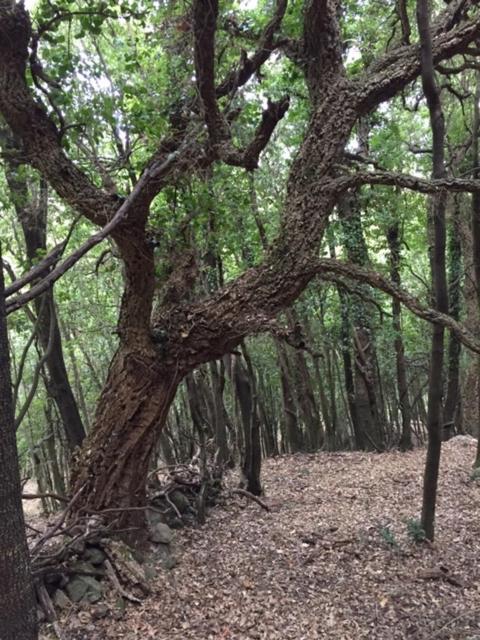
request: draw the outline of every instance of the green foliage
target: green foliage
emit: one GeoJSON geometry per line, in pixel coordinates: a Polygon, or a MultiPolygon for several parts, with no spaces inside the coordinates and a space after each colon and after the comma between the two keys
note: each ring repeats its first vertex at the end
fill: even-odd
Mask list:
{"type": "Polygon", "coordinates": [[[411,540],[417,543],[422,542],[426,539],[426,535],[424,530],[419,519],[413,518],[409,518],[406,522],[408,536],[409,536],[411,540]]]}
{"type": "Polygon", "coordinates": [[[470,480],[473,482],[480,483],[480,467],[475,467],[472,471],[470,475],[470,480]]]}
{"type": "MultiPolygon", "coordinates": [[[[41,31],[37,53],[44,69],[56,84],[48,89],[67,126],[61,141],[72,158],[98,184],[112,182],[120,195],[127,195],[161,141],[175,134],[177,126],[200,127],[188,2],[134,0],[119,3],[108,0],[40,0],[32,13],[34,28],[41,31]]],[[[259,232],[262,227],[269,245],[279,232],[288,173],[306,129],[311,109],[301,67],[279,49],[246,87],[220,100],[221,109],[239,114],[232,121],[233,142],[240,148],[249,142],[268,100],[290,94],[291,105],[253,174],[218,163],[206,172],[200,164],[163,190],[151,205],[148,223],[155,245],[156,302],[178,256],[172,248],[192,250],[199,272],[192,296],[202,297],[263,260],[265,249],[259,232]]],[[[357,319],[369,319],[377,352],[379,374],[392,414],[397,409],[396,371],[390,297],[345,281],[348,332],[345,338],[337,283],[313,281],[295,307],[309,329],[307,358],[318,405],[320,388],[334,417],[342,446],[351,446],[351,433],[342,356],[353,353],[352,326],[357,319]]],[[[75,359],[89,415],[93,416],[95,404],[117,343],[116,324],[124,274],[114,245],[105,241],[54,286],[64,341],[73,356],[67,363],[71,378],[75,359]]],[[[400,223],[402,242],[401,270],[402,286],[426,303],[431,300],[425,196],[388,187],[365,187],[357,193],[361,224],[343,224],[334,213],[320,253],[345,259],[349,249],[359,260],[388,278],[391,264],[385,234],[394,220],[400,223]]],[[[366,117],[369,159],[385,169],[427,176],[430,171],[430,133],[427,109],[420,99],[420,84],[414,83],[399,96],[366,117]]],[[[347,73],[352,79],[363,73],[374,55],[398,42],[399,32],[392,4],[369,1],[347,0],[341,12],[347,73]]],[[[237,69],[242,56],[252,54],[273,10],[273,0],[260,0],[255,7],[240,1],[221,1],[217,36],[216,82],[220,82],[232,69],[237,69]]],[[[262,383],[262,399],[273,423],[282,424],[282,393],[275,344],[268,334],[249,339],[255,366],[262,383]]],[[[420,404],[427,374],[429,326],[404,310],[401,329],[413,398],[420,404]]],[[[0,232],[6,260],[18,276],[28,268],[12,195],[0,170],[0,232]]],[[[468,140],[473,101],[466,98],[461,106],[451,93],[444,98],[451,160],[468,140]]],[[[75,215],[51,190],[49,196],[47,243],[48,250],[66,237],[75,215]]],[[[41,383],[28,417],[31,428],[20,428],[21,451],[28,451],[47,429],[43,409],[46,392],[41,383]]],[[[9,319],[13,358],[16,367],[32,330],[31,318],[19,312],[9,319]]],[[[287,40],[302,36],[302,2],[290,1],[280,35],[287,40]]],[[[38,355],[33,347],[27,354],[17,407],[28,392],[38,355]]],[[[93,231],[91,224],[80,220],[73,229],[68,250],[76,249],[93,231]]],[[[18,174],[26,179],[32,201],[38,192],[38,174],[22,166],[18,174]]],[[[453,90],[469,88],[474,78],[469,71],[460,78],[448,77],[453,90]]],[[[29,77],[37,95],[60,127],[57,111],[29,77]]],[[[393,532],[386,526],[379,534],[391,547],[396,544],[393,532]]],[[[357,153],[359,131],[354,131],[347,149],[357,153]]],[[[469,171],[468,152],[456,172],[469,171]]],[[[414,3],[408,2],[408,12],[413,19],[414,3]]],[[[467,201],[462,203],[462,215],[467,216],[467,201]]],[[[412,538],[421,534],[411,524],[412,538]]]]}
{"type": "Polygon", "coordinates": [[[395,548],[398,547],[398,543],[395,536],[394,532],[387,526],[380,528],[379,533],[383,541],[388,545],[395,548]]]}

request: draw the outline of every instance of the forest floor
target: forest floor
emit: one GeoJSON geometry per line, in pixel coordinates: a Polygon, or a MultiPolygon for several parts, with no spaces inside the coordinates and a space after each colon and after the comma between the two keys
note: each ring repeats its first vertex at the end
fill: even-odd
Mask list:
{"type": "Polygon", "coordinates": [[[176,531],[175,549],[179,564],[169,572],[160,570],[153,584],[153,594],[140,605],[129,605],[123,615],[92,622],[87,611],[73,611],[60,621],[66,639],[179,640],[270,640],[349,639],[480,640],[480,481],[471,479],[476,441],[461,436],[445,444],[442,461],[435,544],[415,543],[408,533],[408,522],[419,516],[425,450],[419,449],[407,454],[326,453],[286,456],[265,461],[263,478],[269,512],[237,496],[211,510],[205,527],[176,531]]]}

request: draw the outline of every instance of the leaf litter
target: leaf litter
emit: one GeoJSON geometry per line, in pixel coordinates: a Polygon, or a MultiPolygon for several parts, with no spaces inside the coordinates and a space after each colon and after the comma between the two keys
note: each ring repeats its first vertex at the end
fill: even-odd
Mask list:
{"type": "MultiPolygon", "coordinates": [[[[351,452],[288,455],[265,461],[262,475],[269,512],[240,496],[231,497],[210,511],[205,526],[176,532],[177,566],[169,572],[160,569],[152,583],[152,594],[139,605],[129,605],[123,610],[112,607],[106,617],[96,621],[85,608],[83,620],[76,608],[60,621],[66,639],[179,640],[349,640],[365,638],[373,640],[480,640],[480,484],[471,477],[476,441],[461,435],[443,445],[437,512],[436,537],[434,544],[413,541],[410,534],[421,509],[422,480],[425,451],[377,453],[351,452]]],[[[234,485],[237,480],[233,475],[228,481],[234,485]]]]}

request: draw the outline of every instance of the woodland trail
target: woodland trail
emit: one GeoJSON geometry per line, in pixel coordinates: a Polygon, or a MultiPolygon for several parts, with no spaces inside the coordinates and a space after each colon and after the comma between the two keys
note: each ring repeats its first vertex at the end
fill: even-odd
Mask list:
{"type": "Polygon", "coordinates": [[[444,445],[437,519],[437,538],[434,545],[412,542],[407,533],[407,520],[417,517],[420,506],[424,449],[405,454],[327,453],[287,456],[265,461],[264,478],[269,513],[239,497],[213,509],[204,528],[178,531],[176,546],[178,565],[171,572],[160,572],[154,583],[155,593],[140,605],[131,605],[119,621],[110,617],[88,624],[88,610],[63,621],[67,638],[142,640],[234,640],[369,639],[388,640],[410,638],[415,640],[446,639],[471,640],[480,638],[480,482],[471,480],[471,466],[475,451],[475,441],[461,436],[444,445]],[[78,623],[77,615],[83,616],[82,628],[73,629],[78,623]]]}

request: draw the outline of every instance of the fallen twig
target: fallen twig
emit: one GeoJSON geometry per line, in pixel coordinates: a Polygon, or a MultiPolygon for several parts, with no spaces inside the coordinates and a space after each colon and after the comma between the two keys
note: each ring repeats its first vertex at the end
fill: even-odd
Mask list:
{"type": "Polygon", "coordinates": [[[416,575],[418,579],[427,580],[442,580],[454,586],[459,587],[464,587],[464,584],[457,578],[451,574],[447,568],[443,567],[439,567],[438,569],[428,570],[420,572],[416,575]]]}
{"type": "Polygon", "coordinates": [[[239,489],[233,489],[232,492],[234,494],[240,495],[247,498],[251,499],[268,512],[270,512],[270,507],[264,502],[259,498],[253,494],[243,489],[237,488],[239,489]]]}
{"type": "Polygon", "coordinates": [[[132,594],[130,594],[121,584],[110,560],[106,559],[105,562],[105,566],[107,575],[111,581],[113,586],[120,596],[132,602],[139,604],[143,601],[132,594]]]}
{"type": "Polygon", "coordinates": [[[68,504],[69,500],[65,497],[55,493],[47,492],[48,493],[32,494],[26,493],[22,493],[22,499],[27,500],[47,498],[51,498],[68,504]]]}

